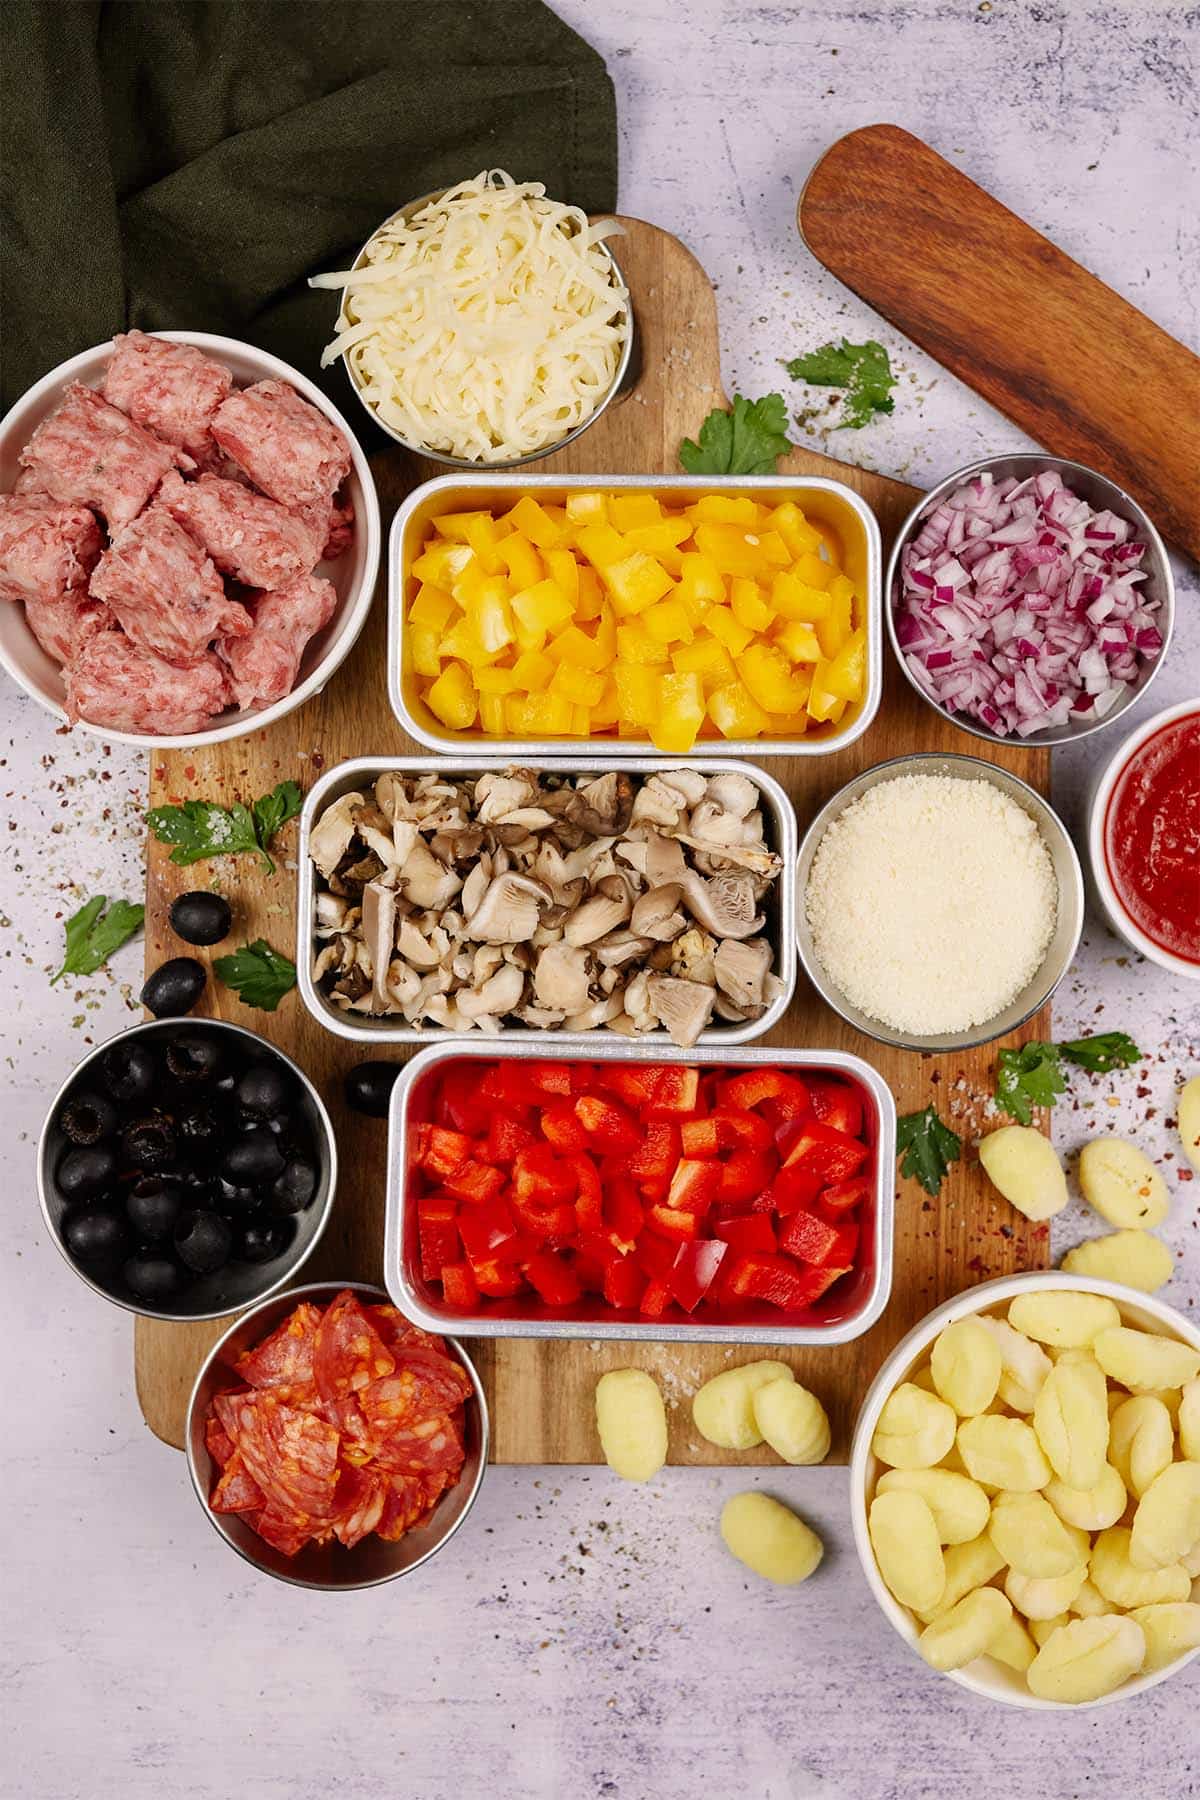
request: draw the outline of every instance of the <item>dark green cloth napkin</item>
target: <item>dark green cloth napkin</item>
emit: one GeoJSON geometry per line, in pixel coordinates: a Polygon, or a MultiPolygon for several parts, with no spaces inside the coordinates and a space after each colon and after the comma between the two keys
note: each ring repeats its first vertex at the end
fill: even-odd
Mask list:
{"type": "MultiPolygon", "coordinates": [[[[613,91],[601,58],[537,0],[117,0],[110,2],[7,0],[0,8],[3,400],[6,407],[56,363],[124,328],[193,328],[242,337],[287,359],[313,378],[336,314],[337,295],[305,288],[308,274],[340,266],[397,205],[492,166],[591,211],[610,211],[616,203],[616,127],[613,91]]],[[[342,372],[330,369],[331,393],[342,391],[342,372]]]]}

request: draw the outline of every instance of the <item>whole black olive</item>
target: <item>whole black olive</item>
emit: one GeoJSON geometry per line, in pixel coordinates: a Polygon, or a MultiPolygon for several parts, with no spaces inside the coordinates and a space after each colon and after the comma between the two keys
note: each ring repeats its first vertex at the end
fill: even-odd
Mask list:
{"type": "Polygon", "coordinates": [[[95,1092],[85,1092],[76,1095],[65,1104],[60,1115],[59,1122],[65,1136],[76,1146],[89,1147],[113,1135],[118,1125],[118,1113],[108,1098],[95,1092]]]}
{"type": "Polygon", "coordinates": [[[179,956],[165,962],[150,975],[141,991],[140,1000],[157,1018],[178,1017],[190,1012],[202,994],[207,980],[205,968],[198,960],[179,956]]]}
{"type": "Polygon", "coordinates": [[[101,1145],[72,1149],[61,1159],[56,1172],[56,1180],[59,1191],[66,1200],[85,1200],[97,1196],[112,1184],[117,1175],[117,1161],[114,1152],[108,1145],[101,1145]]]}
{"type": "Polygon", "coordinates": [[[246,1185],[238,1185],[223,1178],[218,1181],[214,1206],[225,1216],[233,1217],[254,1213],[261,1205],[261,1197],[256,1188],[246,1185]]]}
{"type": "Polygon", "coordinates": [[[288,1215],[300,1212],[310,1204],[316,1192],[319,1172],[312,1163],[300,1157],[295,1157],[289,1160],[271,1189],[270,1201],[272,1210],[277,1214],[288,1215]]]}
{"type": "Polygon", "coordinates": [[[134,1231],[139,1238],[148,1241],[160,1241],[171,1237],[182,1206],[182,1196],[179,1187],[151,1176],[134,1184],[126,1196],[126,1212],[134,1231]]]}
{"type": "Polygon", "coordinates": [[[129,1043],[118,1042],[102,1053],[99,1062],[100,1077],[109,1094],[120,1104],[135,1103],[148,1097],[153,1088],[157,1071],[157,1060],[150,1048],[140,1041],[129,1043]]]}
{"type": "Polygon", "coordinates": [[[233,1241],[233,1235],[229,1225],[215,1212],[205,1209],[195,1209],[182,1215],[175,1228],[175,1244],[180,1258],[189,1269],[200,1274],[216,1272],[228,1261],[233,1241]]]}
{"type": "MultiPolygon", "coordinates": [[[[166,1052],[167,1068],[179,1087],[200,1090],[216,1080],[224,1061],[220,1045],[215,1034],[198,1031],[181,1032],[168,1046],[166,1052]]],[[[185,963],[190,959],[177,959],[185,963]]]]}
{"type": "Polygon", "coordinates": [[[251,1065],[239,1078],[234,1091],[234,1097],[238,1105],[247,1113],[264,1117],[279,1114],[287,1105],[292,1096],[293,1084],[287,1071],[277,1064],[264,1062],[251,1065]]]}
{"type": "Polygon", "coordinates": [[[169,922],[176,935],[192,945],[209,946],[218,943],[229,933],[232,921],[232,912],[229,903],[220,895],[208,891],[198,890],[178,896],[170,907],[169,922]]]}
{"type": "Polygon", "coordinates": [[[176,1136],[171,1120],[164,1114],[158,1111],[132,1121],[124,1127],[121,1137],[121,1150],[126,1163],[129,1167],[150,1173],[162,1170],[170,1166],[176,1155],[176,1136]]]}
{"type": "Polygon", "coordinates": [[[209,1156],[220,1146],[224,1135],[221,1122],[216,1113],[211,1107],[202,1105],[190,1108],[176,1117],[175,1126],[179,1144],[189,1157],[209,1156]]]}
{"type": "Polygon", "coordinates": [[[344,1095],[347,1104],[354,1110],[371,1117],[383,1118],[388,1115],[391,1091],[401,1071],[401,1065],[383,1061],[366,1061],[352,1067],[344,1079],[344,1095]]]}
{"type": "Polygon", "coordinates": [[[269,1222],[253,1220],[244,1226],[236,1243],[235,1255],[242,1261],[257,1264],[268,1262],[283,1254],[294,1238],[294,1226],[291,1220],[284,1219],[269,1222]]]}
{"type": "Polygon", "coordinates": [[[126,1223],[115,1211],[99,1208],[75,1207],[65,1213],[61,1223],[62,1237],[68,1251],[75,1260],[90,1265],[114,1265],[129,1249],[129,1232],[126,1223]]]}
{"type": "Polygon", "coordinates": [[[183,1272],[172,1258],[158,1250],[146,1249],[136,1253],[125,1262],[123,1272],[125,1282],[134,1297],[152,1304],[161,1304],[175,1295],[183,1284],[183,1272]]]}
{"type": "Polygon", "coordinates": [[[222,1160],[221,1171],[225,1178],[236,1185],[262,1186],[269,1185],[284,1171],[284,1159],[273,1135],[267,1130],[257,1129],[246,1133],[231,1144],[222,1160]]]}

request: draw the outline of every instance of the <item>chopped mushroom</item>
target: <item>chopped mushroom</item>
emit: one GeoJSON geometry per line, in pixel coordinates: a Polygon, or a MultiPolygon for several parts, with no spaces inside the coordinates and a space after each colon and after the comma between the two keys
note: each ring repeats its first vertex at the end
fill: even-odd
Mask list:
{"type": "Polygon", "coordinates": [[[652,975],[647,980],[647,1002],[678,1046],[688,1048],[695,1044],[711,1016],[714,1004],[714,989],[696,982],[668,976],[652,975]]]}
{"type": "Polygon", "coordinates": [[[762,1010],[764,1004],[766,980],[771,968],[772,952],[766,940],[760,938],[749,941],[724,940],[718,947],[714,957],[714,968],[717,985],[738,1008],[762,1010]]]}
{"type": "Polygon", "coordinates": [[[552,896],[542,883],[506,872],[492,880],[474,912],[467,917],[466,922],[474,938],[497,944],[521,942],[532,937],[537,930],[540,907],[550,904],[552,896]]]}

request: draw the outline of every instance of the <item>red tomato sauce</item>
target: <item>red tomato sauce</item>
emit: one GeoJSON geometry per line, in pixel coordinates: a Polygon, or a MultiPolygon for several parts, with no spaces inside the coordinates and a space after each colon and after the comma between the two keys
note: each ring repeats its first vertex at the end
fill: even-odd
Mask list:
{"type": "Polygon", "coordinates": [[[1125,912],[1146,937],[1163,949],[1189,962],[1200,962],[1200,711],[1168,724],[1139,747],[1120,776],[1110,798],[1105,819],[1104,844],[1109,877],[1125,912]]]}

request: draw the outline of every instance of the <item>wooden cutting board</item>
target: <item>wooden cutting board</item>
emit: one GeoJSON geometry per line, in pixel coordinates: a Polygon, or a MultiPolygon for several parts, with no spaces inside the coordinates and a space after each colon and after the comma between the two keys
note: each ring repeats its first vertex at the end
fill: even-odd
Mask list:
{"type": "Polygon", "coordinates": [[[1131,492],[1169,539],[1200,560],[1200,359],[918,139],[892,124],[854,131],[834,144],[812,170],[798,204],[798,223],[807,248],[854,292],[1053,453],[1094,467],[1131,492]]]}
{"type": "MultiPolygon", "coordinates": [[[[722,398],[715,297],[704,271],[679,241],[650,225],[628,219],[619,254],[634,297],[640,341],[640,375],[636,389],[611,407],[581,441],[539,469],[662,473],[676,469],[678,445],[722,398]]],[[[834,1423],[834,1457],[844,1459],[856,1404],[886,1352],[913,1323],[941,1300],[980,1280],[1045,1263],[1048,1234],[992,1200],[976,1162],[958,1167],[934,1203],[912,1182],[899,1183],[893,1297],[882,1322],[854,1345],[791,1353],[798,1374],[824,1398],[834,1423]]],[[[719,1346],[608,1345],[583,1341],[476,1340],[472,1350],[492,1400],[492,1458],[505,1463],[592,1463],[599,1455],[593,1420],[593,1383],[605,1369],[635,1364],[656,1372],[671,1402],[671,1459],[688,1464],[730,1460],[692,1431],[687,1399],[699,1382],[728,1365],[731,1353],[719,1346]]],[[[255,797],[288,776],[306,785],[336,761],[359,755],[421,752],[400,730],[387,704],[385,672],[385,599],[382,582],[370,620],[354,652],[320,697],[266,732],[222,746],[151,756],[150,803],[255,797]]],[[[341,1100],[341,1076],[363,1053],[326,1032],[291,995],[274,1016],[251,1011],[213,980],[205,995],[207,1010],[257,1030],[292,1053],[317,1084],[332,1111],[343,1171],[328,1232],[298,1279],[381,1279],[386,1126],[347,1111],[341,1100]]],[[[792,793],[802,830],[825,799],[858,770],[905,751],[946,749],[987,754],[989,749],[942,722],[915,697],[888,659],[883,708],[869,732],[846,752],[817,759],[769,759],[768,767],[792,793]]],[[[802,976],[794,1006],[765,1043],[847,1048],[872,1061],[892,1087],[902,1114],[938,1097],[946,1115],[974,1089],[989,1089],[993,1050],[935,1059],[890,1050],[856,1034],[818,1001],[802,976]]],[[[159,1436],[180,1447],[188,1395],[199,1362],[223,1326],[136,1322],[136,1388],[146,1420],[159,1436]]],[[[262,935],[291,954],[294,940],[294,857],[270,880],[241,857],[225,886],[236,909],[234,943],[262,935]]],[[[148,844],[147,968],[181,951],[166,923],[170,901],[212,871],[176,869],[161,845],[148,844]]],[[[877,512],[886,541],[913,501],[914,489],[807,451],[795,451],[784,471],[841,479],[861,492],[877,512]]],[[[405,491],[432,471],[389,449],[372,460],[386,523],[405,491]]],[[[996,745],[991,756],[1041,787],[1049,773],[1046,754],[996,745]]],[[[1027,1034],[1048,1036],[1048,1018],[1031,1020],[1027,1034]]]]}

